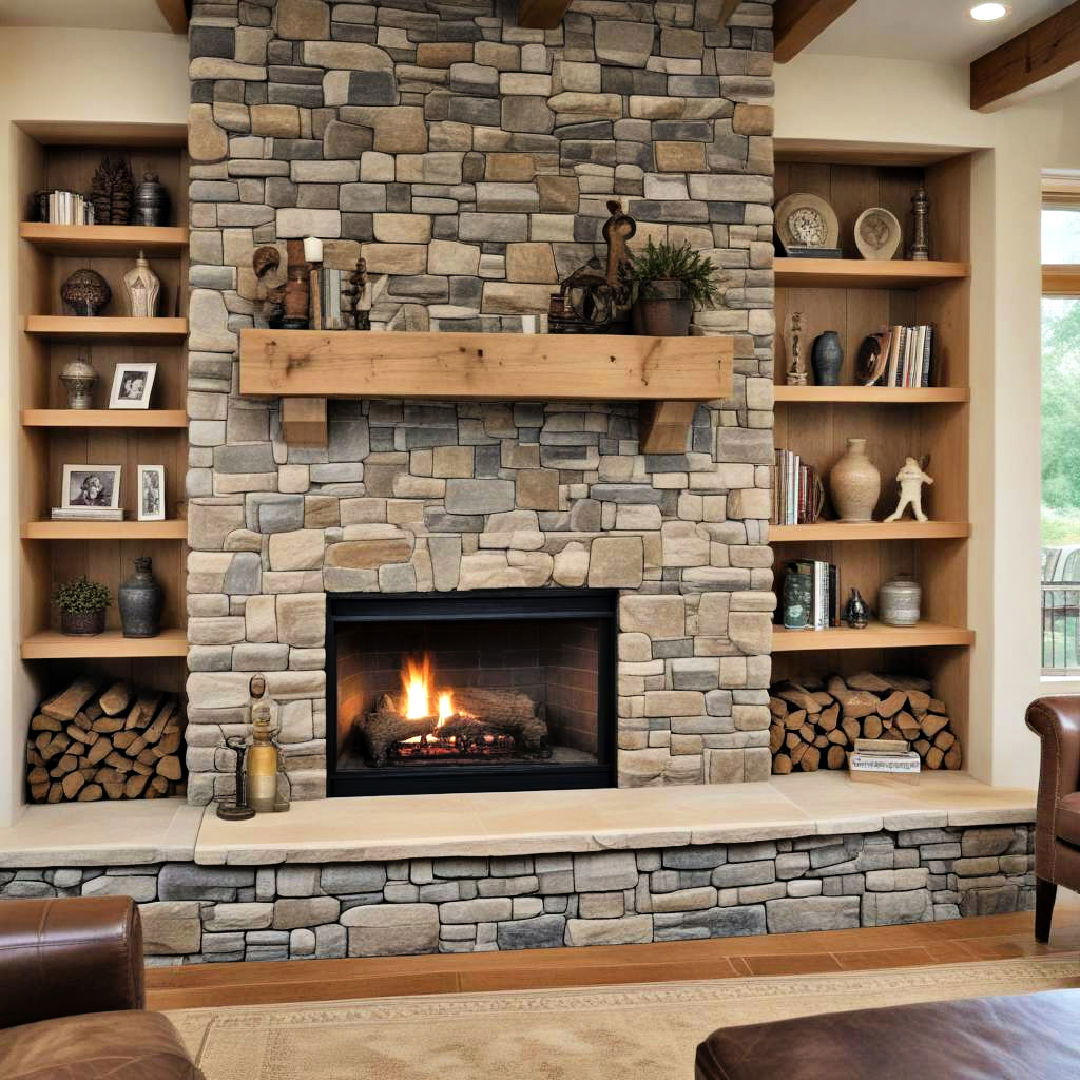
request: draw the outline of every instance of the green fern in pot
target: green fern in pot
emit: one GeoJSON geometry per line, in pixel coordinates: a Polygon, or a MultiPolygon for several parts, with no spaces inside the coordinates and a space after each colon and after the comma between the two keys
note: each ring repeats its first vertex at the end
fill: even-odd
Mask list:
{"type": "Polygon", "coordinates": [[[53,599],[61,615],[61,632],[71,635],[94,635],[104,632],[106,608],[111,605],[111,595],[107,586],[102,583],[89,580],[84,576],[78,579],[58,585],[54,591],[53,599]]]}
{"type": "Polygon", "coordinates": [[[628,272],[634,298],[633,323],[635,333],[662,336],[683,336],[688,335],[694,307],[715,307],[720,298],[719,282],[725,277],[709,258],[692,249],[688,242],[678,246],[665,242],[656,245],[651,238],[643,251],[635,255],[628,272]]]}

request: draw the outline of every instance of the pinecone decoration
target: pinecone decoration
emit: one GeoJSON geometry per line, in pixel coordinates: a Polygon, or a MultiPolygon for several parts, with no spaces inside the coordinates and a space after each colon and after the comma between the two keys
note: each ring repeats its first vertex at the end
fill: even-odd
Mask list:
{"type": "Polygon", "coordinates": [[[95,223],[101,225],[127,225],[130,221],[133,202],[134,182],[130,163],[124,158],[105,155],[93,177],[91,195],[95,216],[95,223]]]}

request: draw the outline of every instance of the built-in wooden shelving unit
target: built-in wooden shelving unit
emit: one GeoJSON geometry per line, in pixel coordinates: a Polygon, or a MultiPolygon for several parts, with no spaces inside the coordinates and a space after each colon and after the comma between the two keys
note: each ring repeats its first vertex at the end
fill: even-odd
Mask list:
{"type": "Polygon", "coordinates": [[[126,155],[137,178],[147,169],[155,171],[170,194],[175,220],[167,226],[60,226],[27,221],[19,224],[19,313],[24,331],[19,343],[19,417],[21,429],[18,503],[22,558],[19,591],[22,647],[27,676],[41,693],[83,671],[129,678],[142,685],[182,692],[186,671],[186,537],[185,481],[187,465],[186,367],[188,252],[186,131],[184,126],[52,123],[18,125],[14,135],[20,206],[30,207],[34,192],[54,188],[87,191],[104,153],[126,155]],[[50,508],[58,504],[64,464],[120,464],[122,502],[130,521],[51,521],[50,508]],[[123,638],[115,598],[118,585],[132,574],[134,557],[148,555],[165,593],[162,634],[150,639],[123,638]],[[106,584],[114,596],[103,635],[83,637],[61,635],[51,596],[57,584],[83,575],[106,584]],[[107,409],[115,366],[119,363],[155,362],[158,368],[150,410],[107,409]],[[60,300],[60,285],[75,269],[89,266],[105,276],[113,299],[98,317],[73,316],[60,300]],[[162,282],[156,319],[126,317],[122,278],[142,250],[162,282]],[[165,465],[167,521],[137,521],[137,465],[165,465]],[[76,355],[91,361],[98,374],[91,410],[69,410],[59,373],[76,355]]]}
{"type": "Polygon", "coordinates": [[[844,259],[776,259],[775,446],[797,452],[825,480],[852,436],[867,439],[867,454],[882,473],[882,495],[871,523],[836,522],[831,505],[815,525],[771,526],[779,590],[785,564],[795,558],[820,559],[837,564],[842,596],[857,587],[876,612],[880,584],[900,574],[911,575],[923,585],[923,623],[901,629],[874,622],[861,632],[844,626],[816,632],[773,629],[774,679],[870,670],[919,674],[932,679],[936,695],[946,700],[956,733],[966,739],[969,692],[968,565],[968,416],[972,381],[969,375],[969,255],[970,157],[963,153],[884,153],[880,146],[777,141],[776,199],[793,192],[810,192],[825,198],[837,213],[844,259]],[[934,324],[934,387],[915,389],[856,386],[854,360],[863,337],[888,325],[934,324]],[[909,238],[911,196],[923,184],[930,198],[932,252],[940,261],[863,261],[854,245],[854,221],[863,210],[878,205],[893,211],[909,238]],[[802,344],[808,367],[813,338],[827,329],[838,331],[846,354],[839,386],[785,386],[792,312],[803,313],[802,344]],[[923,492],[930,521],[882,521],[895,507],[898,492],[894,478],[905,458],[928,455],[935,484],[923,492]]]}

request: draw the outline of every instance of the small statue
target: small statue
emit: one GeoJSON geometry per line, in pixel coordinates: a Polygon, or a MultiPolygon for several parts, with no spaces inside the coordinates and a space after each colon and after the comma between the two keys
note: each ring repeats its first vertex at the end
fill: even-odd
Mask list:
{"type": "Polygon", "coordinates": [[[914,261],[927,261],[929,256],[928,216],[929,212],[929,202],[925,188],[919,187],[912,197],[913,239],[909,251],[909,258],[914,261]]]}
{"type": "Polygon", "coordinates": [[[799,336],[802,330],[802,320],[803,316],[801,312],[794,312],[791,316],[791,333],[790,362],[787,370],[786,381],[787,385],[800,386],[807,385],[807,371],[802,360],[799,336]]]}
{"type": "Polygon", "coordinates": [[[276,329],[281,327],[283,316],[284,285],[268,289],[265,283],[268,276],[280,267],[280,253],[274,245],[264,245],[255,249],[252,256],[252,267],[262,294],[264,318],[268,327],[276,329]]]}
{"type": "Polygon", "coordinates": [[[226,739],[226,746],[235,752],[235,790],[232,802],[225,800],[218,803],[216,813],[220,819],[230,821],[248,820],[256,813],[247,802],[246,768],[245,764],[247,748],[246,740],[241,736],[234,736],[226,739]]]}
{"type": "Polygon", "coordinates": [[[900,485],[900,499],[895,511],[883,520],[890,522],[899,520],[903,515],[909,505],[916,520],[923,522],[928,520],[922,509],[922,485],[935,482],[924,472],[923,465],[909,456],[895,478],[900,485]]]}
{"type": "Polygon", "coordinates": [[[354,268],[348,276],[348,286],[342,290],[343,295],[350,298],[350,309],[349,313],[355,330],[370,330],[370,309],[362,309],[361,303],[368,284],[367,268],[366,259],[359,257],[354,268]]]}

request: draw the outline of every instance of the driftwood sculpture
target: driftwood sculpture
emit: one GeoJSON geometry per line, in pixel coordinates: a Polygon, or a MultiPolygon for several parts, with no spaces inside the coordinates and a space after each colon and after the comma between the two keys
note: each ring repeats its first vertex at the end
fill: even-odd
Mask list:
{"type": "Polygon", "coordinates": [[[466,689],[454,690],[454,705],[457,711],[441,723],[436,715],[409,720],[399,709],[399,699],[389,694],[381,695],[374,711],[358,719],[357,725],[374,766],[382,768],[395,744],[420,736],[435,736],[444,739],[454,736],[464,744],[477,744],[486,735],[504,735],[513,737],[518,752],[524,755],[545,756],[550,752],[547,745],[547,728],[542,709],[532,698],[522,692],[491,689],[466,689]]]}

